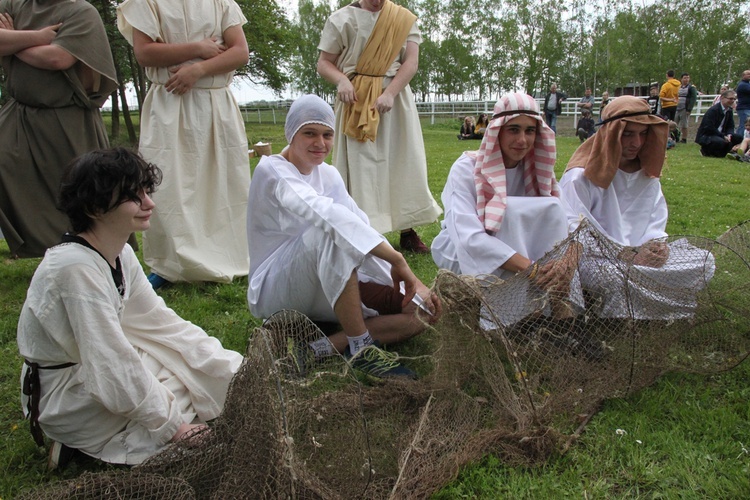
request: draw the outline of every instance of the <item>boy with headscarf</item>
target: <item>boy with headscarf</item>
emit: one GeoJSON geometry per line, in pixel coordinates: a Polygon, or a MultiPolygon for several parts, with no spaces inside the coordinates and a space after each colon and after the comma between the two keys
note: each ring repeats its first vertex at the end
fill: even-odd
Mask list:
{"type": "Polygon", "coordinates": [[[621,265],[595,257],[580,267],[582,284],[601,299],[601,315],[607,317],[630,317],[631,313],[638,319],[674,319],[690,317],[696,306],[695,291],[702,289],[714,274],[714,258],[709,252],[693,247],[684,240],[666,243],[667,206],[659,179],[664,164],[669,123],[652,114],[646,101],[632,96],[620,96],[603,111],[600,131],[578,148],[570,160],[560,182],[562,200],[568,215],[569,228],[572,232],[584,217],[602,234],[623,247],[618,257],[635,269],[626,269],[621,265]],[[665,314],[665,303],[670,306],[665,314]]]}
{"type": "MultiPolygon", "coordinates": [[[[566,298],[577,262],[575,255],[568,253],[564,260],[536,266],[534,262],[567,237],[565,212],[559,198],[559,190],[553,171],[556,155],[554,133],[544,121],[535,100],[526,94],[512,93],[502,97],[497,103],[478,152],[465,152],[452,166],[442,196],[445,212],[442,229],[432,244],[432,257],[438,266],[458,274],[493,274],[505,279],[530,268],[530,276],[539,289],[558,290],[566,298]]],[[[519,307],[503,307],[502,301],[497,302],[502,309],[495,312],[504,324],[511,324],[530,313],[530,300],[515,300],[519,307]]],[[[520,290],[513,290],[514,296],[526,296],[528,287],[526,282],[520,290]]],[[[572,311],[568,306],[556,314],[569,317],[572,311]]]]}
{"type": "Polygon", "coordinates": [[[440,301],[414,274],[402,256],[368,223],[368,218],[349,195],[339,172],[324,161],[333,146],[335,117],[330,105],[315,95],[306,95],[296,100],[289,109],[285,126],[285,135],[289,144],[281,154],[263,157],[256,168],[249,193],[247,228],[250,263],[248,301],[251,312],[258,317],[268,317],[281,309],[294,309],[317,321],[341,323],[341,331],[309,344],[316,357],[331,355],[335,350],[354,357],[352,364],[377,377],[414,376],[411,371],[393,362],[375,343],[388,344],[406,339],[423,331],[425,326],[415,314],[417,303],[423,301],[431,323],[440,316],[440,301]],[[378,359],[382,362],[356,364],[358,359],[378,359]]]}

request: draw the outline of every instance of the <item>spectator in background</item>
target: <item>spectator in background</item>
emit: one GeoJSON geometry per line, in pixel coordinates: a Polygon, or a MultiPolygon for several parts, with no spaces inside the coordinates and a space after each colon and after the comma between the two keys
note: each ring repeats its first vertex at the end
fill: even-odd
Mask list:
{"type": "Polygon", "coordinates": [[[466,116],[463,121],[459,134],[456,136],[460,140],[468,140],[474,138],[474,126],[473,117],[469,116],[466,116]]]}
{"type": "MultiPolygon", "coordinates": [[[[709,108],[703,117],[696,136],[695,142],[701,145],[701,152],[702,156],[719,157],[724,157],[731,151],[735,151],[743,140],[743,136],[734,133],[733,109],[732,105],[736,99],[736,91],[728,90],[722,94],[720,103],[709,108]]],[[[742,129],[744,130],[744,123],[742,129]]]]}
{"type": "Polygon", "coordinates": [[[580,142],[584,142],[587,138],[592,136],[595,132],[595,124],[590,111],[585,108],[582,112],[582,118],[579,120],[577,130],[577,135],[580,140],[580,142]]]}
{"type": "Polygon", "coordinates": [[[486,114],[483,113],[479,115],[476,123],[474,131],[474,138],[481,140],[483,137],[488,126],[488,118],[486,114]]]}
{"type": "Polygon", "coordinates": [[[652,85],[650,88],[650,96],[646,99],[649,105],[651,110],[651,114],[658,115],[659,101],[660,100],[659,95],[659,89],[657,85],[652,85]]]}
{"type": "Polygon", "coordinates": [[[610,102],[609,95],[608,91],[604,90],[602,94],[599,113],[601,117],[601,115],[605,108],[609,103],[610,102]]]}
{"type": "Polygon", "coordinates": [[[686,143],[687,140],[690,114],[696,103],[698,93],[696,88],[690,82],[690,76],[688,72],[681,75],[681,84],[678,90],[678,102],[676,110],[676,121],[681,132],[680,143],[686,143]]]}
{"type": "Polygon", "coordinates": [[[545,121],[552,130],[556,133],[556,123],[557,117],[562,113],[562,101],[568,97],[564,92],[558,92],[556,84],[553,83],[550,87],[550,92],[546,95],[544,103],[544,115],[545,121]]]}
{"type": "Polygon", "coordinates": [[[593,111],[594,101],[594,97],[592,96],[592,92],[590,88],[585,88],[585,94],[577,104],[577,108],[582,112],[585,110],[588,110],[590,115],[593,111]]]}
{"type": "Polygon", "coordinates": [[[750,118],[749,116],[744,125],[744,135],[742,143],[741,143],[734,153],[730,153],[730,156],[740,161],[746,162],[750,162],[750,118]]]}
{"type": "MultiPolygon", "coordinates": [[[[714,105],[720,102],[721,98],[721,94],[723,94],[726,90],[730,89],[728,85],[722,85],[718,94],[714,99],[712,103],[712,105],[714,105]]],[[[736,101],[735,103],[735,109],[736,107],[736,101]]]]}
{"type": "Polygon", "coordinates": [[[737,84],[736,91],[737,100],[735,104],[738,116],[738,123],[739,123],[736,134],[740,136],[743,132],[744,123],[750,115],[750,69],[743,71],[741,81],[737,84]]]}
{"type": "Polygon", "coordinates": [[[674,78],[675,72],[671,69],[666,72],[667,81],[662,86],[659,94],[661,103],[662,115],[668,119],[674,122],[678,103],[678,91],[680,86],[680,82],[674,78]]]}

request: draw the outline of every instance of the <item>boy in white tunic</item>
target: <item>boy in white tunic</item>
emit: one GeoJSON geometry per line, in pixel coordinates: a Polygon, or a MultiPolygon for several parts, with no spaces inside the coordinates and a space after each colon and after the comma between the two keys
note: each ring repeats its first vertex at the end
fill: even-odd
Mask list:
{"type": "MultiPolygon", "coordinates": [[[[532,295],[537,295],[540,289],[556,290],[552,298],[556,318],[571,317],[572,309],[557,298],[567,297],[567,292],[574,274],[577,261],[572,253],[564,259],[537,266],[534,262],[567,237],[567,222],[553,170],[556,156],[554,133],[543,120],[536,102],[532,97],[518,92],[503,96],[496,104],[492,117],[478,152],[466,152],[453,164],[442,195],[445,213],[441,231],[432,244],[432,256],[438,266],[458,274],[494,274],[506,280],[528,268],[530,278],[538,285],[532,295]]],[[[516,299],[512,301],[497,300],[496,314],[505,325],[515,322],[532,312],[534,306],[527,296],[528,282],[504,288],[516,299]]]]}
{"type": "Polygon", "coordinates": [[[63,450],[76,449],[109,463],[138,464],[170,443],[185,437],[200,423],[217,417],[222,409],[230,380],[241,365],[242,355],[222,348],[220,342],[169,309],[151,287],[131,247],[125,244],[131,233],[148,229],[154,205],[149,195],[162,179],[160,170],[126,149],[90,152],[75,162],[63,181],[59,205],[67,215],[76,234],[65,234],[62,243],[49,249],[33,277],[19,320],[17,338],[19,352],[25,360],[22,375],[24,412],[30,417],[32,433],[38,444],[43,444],[42,432],[55,441],[50,452],[50,466],[57,466],[63,450]]]}
{"type": "MultiPolygon", "coordinates": [[[[302,312],[313,320],[340,323],[342,330],[310,345],[318,357],[333,354],[333,349],[354,356],[366,349],[371,353],[386,354],[372,345],[374,340],[386,344],[403,340],[424,331],[424,325],[415,315],[416,306],[412,299],[417,295],[431,314],[424,313],[432,322],[438,319],[441,310],[438,298],[416,278],[401,254],[395,251],[381,235],[369,225],[367,217],[348,194],[338,171],[324,161],[332,148],[335,118],[331,106],[312,94],[297,99],[289,109],[285,126],[285,134],[289,145],[281,154],[263,157],[255,171],[249,194],[247,233],[250,258],[248,301],[251,312],[258,317],[268,317],[281,309],[292,309],[302,312]],[[403,296],[399,291],[399,282],[404,284],[403,296]]],[[[371,373],[378,376],[413,375],[403,367],[394,371],[374,369],[371,373]]]]}
{"type": "Polygon", "coordinates": [[[244,230],[248,187],[250,179],[244,123],[230,87],[235,70],[248,62],[248,48],[242,26],[247,21],[234,0],[127,0],[117,7],[119,30],[131,45],[151,84],[142,108],[139,150],[143,157],[164,169],[164,182],[155,197],[158,206],[153,218],[152,228],[143,238],[145,263],[151,267],[150,281],[156,289],[167,282],[184,281],[230,282],[235,277],[248,275],[246,239],[238,237],[244,230]]]}
{"type": "Polygon", "coordinates": [[[567,211],[570,231],[576,230],[583,216],[599,231],[623,248],[618,257],[634,269],[594,257],[585,260],[580,270],[583,286],[593,292],[601,306],[600,314],[605,317],[648,319],[675,319],[691,317],[696,306],[695,293],[704,287],[714,274],[714,258],[709,252],[690,246],[684,239],[666,244],[667,205],[659,180],[664,162],[668,132],[667,122],[651,114],[648,104],[641,99],[622,95],[606,107],[602,114],[601,127],[597,134],[580,146],[571,158],[560,182],[563,202],[567,211]]]}

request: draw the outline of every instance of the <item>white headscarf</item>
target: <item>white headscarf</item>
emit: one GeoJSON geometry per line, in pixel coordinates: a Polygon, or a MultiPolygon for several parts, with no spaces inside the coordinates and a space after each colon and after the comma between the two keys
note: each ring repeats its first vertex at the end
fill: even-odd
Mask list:
{"type": "Polygon", "coordinates": [[[313,123],[327,126],[333,130],[335,123],[335,117],[331,106],[322,99],[315,95],[309,94],[299,97],[290,107],[286,118],[285,129],[285,136],[288,143],[291,143],[297,132],[305,125],[313,123]]]}

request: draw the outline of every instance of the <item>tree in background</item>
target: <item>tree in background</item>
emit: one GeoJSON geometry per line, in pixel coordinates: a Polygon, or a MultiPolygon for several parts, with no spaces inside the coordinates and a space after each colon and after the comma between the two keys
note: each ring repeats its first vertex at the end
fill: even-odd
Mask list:
{"type": "Polygon", "coordinates": [[[335,96],[336,87],[326,81],[318,75],[316,67],[319,52],[317,48],[320,38],[320,34],[327,19],[334,10],[328,2],[316,2],[312,0],[299,0],[297,15],[293,22],[294,26],[294,52],[290,60],[290,70],[293,90],[302,94],[311,93],[332,101],[335,96]]]}

